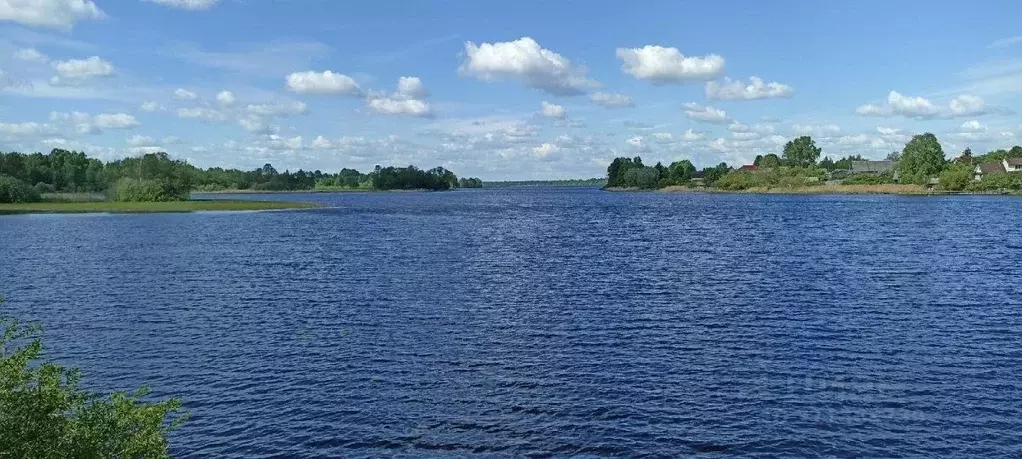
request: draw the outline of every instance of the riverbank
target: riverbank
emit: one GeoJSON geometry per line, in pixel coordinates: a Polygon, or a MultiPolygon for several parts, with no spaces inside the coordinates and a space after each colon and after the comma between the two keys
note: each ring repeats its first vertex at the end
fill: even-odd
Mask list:
{"type": "Polygon", "coordinates": [[[278,201],[216,200],[190,200],[188,201],[156,202],[110,202],[106,201],[62,202],[8,203],[0,204],[0,214],[53,213],[183,213],[201,211],[244,211],[301,209],[321,207],[316,204],[278,201]]]}
{"type": "Polygon", "coordinates": [[[288,194],[311,193],[340,193],[363,192],[371,192],[376,190],[361,188],[330,188],[328,189],[290,190],[263,190],[241,189],[229,189],[209,191],[201,190],[193,190],[191,194],[209,194],[213,195],[224,194],[288,194]]]}
{"type": "Polygon", "coordinates": [[[319,189],[299,190],[261,190],[239,189],[207,191],[193,190],[192,194],[226,195],[233,194],[293,194],[316,193],[412,193],[442,191],[455,191],[463,188],[443,190],[415,189],[399,189],[381,190],[365,188],[317,188],[319,189]]]}
{"type": "Polygon", "coordinates": [[[937,195],[1018,195],[1010,192],[952,192],[937,190],[928,190],[925,186],[908,184],[886,184],[882,185],[826,185],[791,187],[755,187],[743,190],[729,190],[717,188],[677,186],[669,186],[661,189],[647,190],[635,188],[604,188],[605,191],[618,192],[637,192],[698,193],[749,194],[781,194],[804,195],[897,195],[914,196],[937,195]]]}
{"type": "Polygon", "coordinates": [[[885,184],[881,185],[826,185],[791,187],[755,187],[743,190],[729,190],[713,188],[691,188],[683,186],[671,186],[658,190],[664,192],[704,192],[750,194],[788,194],[811,195],[921,195],[934,194],[921,185],[903,184],[885,184]]]}

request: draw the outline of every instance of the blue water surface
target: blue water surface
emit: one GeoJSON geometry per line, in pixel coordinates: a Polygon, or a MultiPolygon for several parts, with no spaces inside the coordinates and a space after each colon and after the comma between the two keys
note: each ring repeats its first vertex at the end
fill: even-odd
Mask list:
{"type": "Polygon", "coordinates": [[[1022,455],[1022,199],[1007,197],[788,196],[600,192],[590,188],[513,188],[434,193],[361,193],[243,196],[247,198],[317,201],[330,207],[316,210],[194,214],[0,216],[0,293],[8,298],[0,313],[45,323],[48,356],[82,368],[89,388],[104,391],[150,385],[156,397],[179,396],[192,417],[172,438],[172,454],[186,458],[442,456],[678,456],[702,453],[712,456],[1005,457],[1022,455]]]}

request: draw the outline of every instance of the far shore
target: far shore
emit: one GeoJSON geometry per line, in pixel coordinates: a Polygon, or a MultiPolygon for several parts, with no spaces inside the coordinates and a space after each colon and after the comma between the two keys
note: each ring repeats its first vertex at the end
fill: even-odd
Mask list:
{"type": "Polygon", "coordinates": [[[736,194],[783,194],[806,195],[896,195],[917,196],[940,195],[1014,195],[1010,193],[990,192],[950,192],[938,190],[928,190],[925,186],[908,184],[887,184],[883,185],[823,185],[782,188],[778,187],[769,188],[765,187],[756,187],[743,190],[728,190],[716,188],[676,186],[669,186],[664,188],[649,190],[634,188],[604,188],[605,191],[620,192],[637,192],[641,191],[675,193],[713,193],[736,194]]]}
{"type": "Polygon", "coordinates": [[[226,200],[189,200],[187,201],[153,202],[113,202],[107,201],[61,202],[8,203],[0,204],[0,214],[63,213],[109,213],[126,214],[149,213],[182,213],[204,211],[247,211],[304,209],[321,207],[319,205],[307,203],[272,201],[226,200]]]}
{"type": "MultiPolygon", "coordinates": [[[[366,193],[408,193],[431,192],[435,190],[421,189],[402,189],[380,190],[364,188],[339,188],[335,189],[320,189],[298,190],[266,190],[236,189],[207,191],[193,190],[191,194],[293,194],[316,193],[355,193],[359,192],[366,193]]],[[[437,191],[455,191],[455,188],[450,190],[436,190],[437,191]]]]}

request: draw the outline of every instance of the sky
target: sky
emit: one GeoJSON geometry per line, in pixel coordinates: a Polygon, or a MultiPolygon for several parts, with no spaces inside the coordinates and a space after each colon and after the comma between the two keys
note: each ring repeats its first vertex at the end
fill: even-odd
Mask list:
{"type": "Polygon", "coordinates": [[[687,1],[486,1],[180,0],[0,0],[0,150],[26,152],[73,149],[107,160],[161,150],[201,167],[255,168],[270,162],[279,170],[367,170],[376,165],[444,166],[460,175],[495,180],[603,177],[609,161],[618,156],[642,156],[647,164],[688,159],[701,168],[725,161],[734,166],[750,163],[757,154],[781,153],[785,141],[810,134],[828,157],[855,154],[880,160],[918,133],[934,132],[950,159],[967,147],[978,153],[1022,143],[1022,8],[1018,1],[697,2],[687,1]]]}

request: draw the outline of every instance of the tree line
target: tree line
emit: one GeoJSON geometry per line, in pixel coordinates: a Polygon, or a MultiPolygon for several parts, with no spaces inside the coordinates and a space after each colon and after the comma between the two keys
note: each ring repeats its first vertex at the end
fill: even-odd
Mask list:
{"type": "Polygon", "coordinates": [[[153,153],[106,162],[88,156],[83,152],[54,149],[48,154],[0,153],[0,176],[6,176],[0,183],[0,202],[13,201],[12,195],[27,195],[19,200],[37,199],[40,194],[61,193],[105,192],[114,200],[163,201],[188,199],[191,191],[245,190],[280,191],[347,189],[383,190],[404,189],[445,190],[463,187],[467,188],[482,187],[482,181],[476,178],[459,178],[452,172],[441,167],[425,170],[413,166],[401,167],[377,167],[369,174],[346,168],[336,173],[325,173],[321,171],[278,171],[270,164],[251,170],[227,169],[216,167],[203,169],[172,158],[165,153],[153,153]]]}
{"type": "Polygon", "coordinates": [[[935,178],[941,188],[953,191],[1022,190],[1022,174],[994,173],[980,181],[974,181],[974,165],[998,161],[1010,157],[1022,157],[1022,146],[991,151],[983,155],[974,156],[968,147],[955,159],[947,159],[937,138],[932,132],[913,136],[901,151],[893,151],[886,157],[897,165],[888,173],[848,175],[853,161],[863,161],[867,159],[857,154],[835,159],[825,156],[821,161],[822,150],[810,136],[800,136],[786,143],[780,155],[773,153],[756,156],[752,167],[735,168],[722,161],[717,165],[697,170],[689,160],[683,159],[666,166],[659,162],[652,166],[645,165],[640,157],[620,157],[613,160],[607,170],[607,187],[649,189],[656,189],[671,186],[705,186],[731,190],[822,185],[829,179],[839,179],[845,184],[879,185],[898,182],[904,184],[931,184],[935,178]]]}

